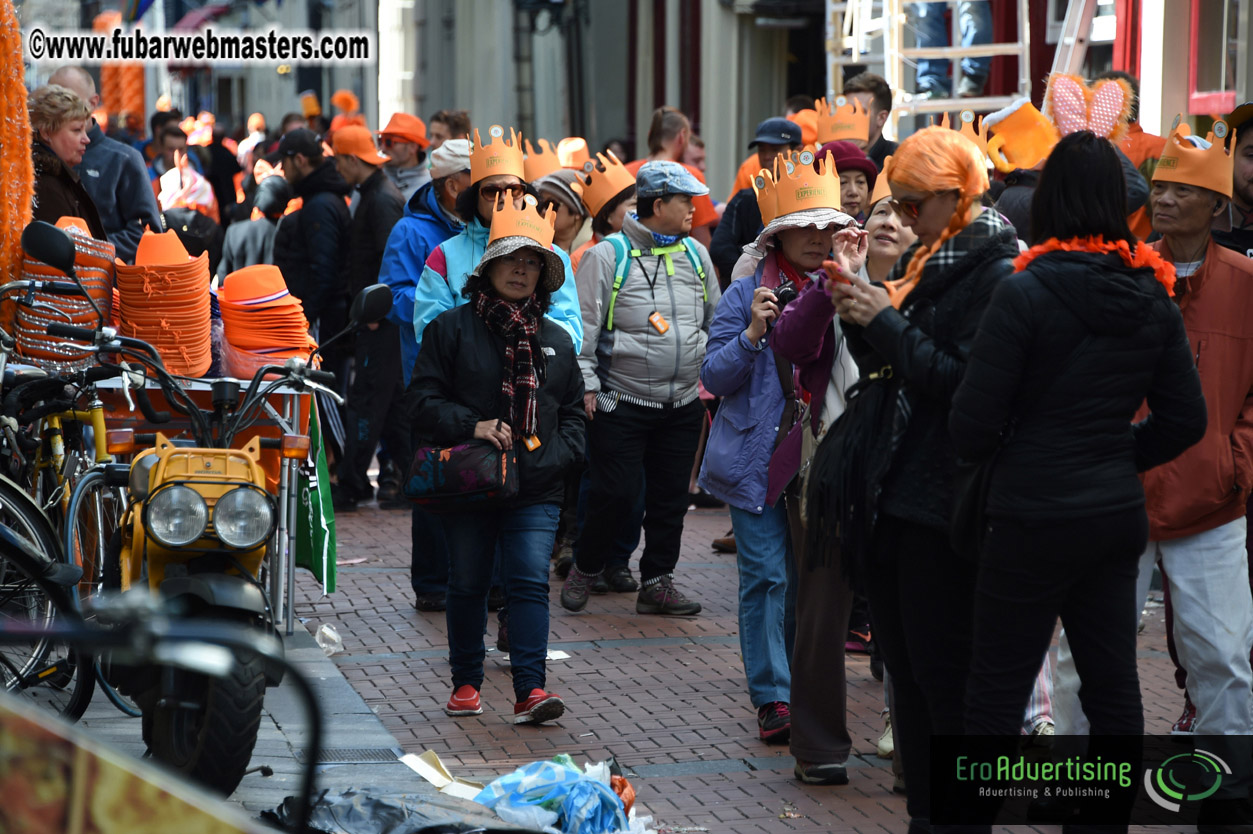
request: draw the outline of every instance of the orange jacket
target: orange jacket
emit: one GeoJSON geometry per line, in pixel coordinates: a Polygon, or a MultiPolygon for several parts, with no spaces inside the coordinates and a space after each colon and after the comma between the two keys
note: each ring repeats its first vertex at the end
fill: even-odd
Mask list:
{"type": "MultiPolygon", "coordinates": [[[[1153,171],[1165,145],[1166,139],[1156,135],[1145,133],[1137,121],[1129,125],[1129,131],[1120,144],[1120,148],[1151,185],[1153,171]]],[[[1132,213],[1128,218],[1128,223],[1133,233],[1141,240],[1146,240],[1152,231],[1147,205],[1132,213]]]]}
{"type": "MultiPolygon", "coordinates": [[[[1198,367],[1207,408],[1208,427],[1202,440],[1174,460],[1143,474],[1151,541],[1176,539],[1210,530],[1244,516],[1246,500],[1253,485],[1253,260],[1221,247],[1211,240],[1199,271],[1187,279],[1188,292],[1180,299],[1180,309],[1198,367]]],[[[1173,259],[1163,240],[1150,245],[1168,261],[1173,259]]],[[[1148,414],[1147,406],[1142,406],[1137,420],[1148,414]]]]}

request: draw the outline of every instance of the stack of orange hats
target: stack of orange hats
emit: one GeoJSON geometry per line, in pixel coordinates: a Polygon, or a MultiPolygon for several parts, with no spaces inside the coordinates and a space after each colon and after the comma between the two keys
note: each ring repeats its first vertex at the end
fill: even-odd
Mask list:
{"type": "Polygon", "coordinates": [[[135,266],[116,263],[119,328],[120,335],[144,340],[158,349],[169,371],[177,375],[199,377],[208,371],[212,360],[210,322],[209,269],[207,253],[191,259],[175,232],[159,233],[145,232],[138,245],[135,266]]]}
{"type": "MultiPolygon", "coordinates": [[[[37,293],[34,298],[35,306],[18,305],[13,318],[18,354],[34,364],[49,370],[66,370],[79,369],[96,364],[94,357],[85,350],[74,347],[72,342],[47,336],[47,325],[56,322],[92,329],[100,323],[91,304],[82,297],[37,293]]],[[[74,217],[62,217],[56,225],[69,234],[76,248],[75,273],[105,315],[109,316],[111,295],[113,291],[115,250],[113,244],[92,237],[84,220],[74,217]]],[[[23,279],[65,281],[71,280],[58,270],[27,255],[23,263],[23,279]]]]}
{"type": "Polygon", "coordinates": [[[227,275],[217,293],[225,340],[230,349],[223,352],[223,369],[230,375],[243,378],[251,377],[260,366],[267,364],[281,364],[285,359],[297,356],[307,356],[317,345],[309,334],[309,326],[300,301],[289,292],[281,272],[275,265],[261,264],[243,268],[227,275]]]}

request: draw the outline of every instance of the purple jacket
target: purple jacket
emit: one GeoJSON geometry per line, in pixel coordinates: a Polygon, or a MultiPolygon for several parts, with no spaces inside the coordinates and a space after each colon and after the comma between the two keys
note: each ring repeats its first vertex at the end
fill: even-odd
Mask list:
{"type": "MultiPolygon", "coordinates": [[[[751,302],[757,285],[774,286],[779,282],[764,260],[754,275],[739,278],[729,286],[718,305],[711,326],[700,378],[707,391],[722,398],[711,428],[698,483],[712,495],[734,507],[758,514],[777,500],[778,494],[768,497],[768,483],[781,475],[773,471],[772,454],[785,399],[776,366],[775,353],[768,348],[773,335],[768,333],[754,348],[743,334],[751,320],[751,302]]],[[[787,479],[796,474],[795,465],[787,479]]]]}

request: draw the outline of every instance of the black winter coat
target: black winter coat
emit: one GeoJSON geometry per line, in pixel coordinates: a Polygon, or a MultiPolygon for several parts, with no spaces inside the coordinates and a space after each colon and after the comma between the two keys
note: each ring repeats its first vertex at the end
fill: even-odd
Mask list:
{"type": "Polygon", "coordinates": [[[41,220],[54,224],[62,217],[78,217],[85,221],[93,238],[103,241],[108,239],[97,209],[75,171],[64,164],[51,149],[39,142],[34,142],[32,149],[34,173],[34,200],[32,220],[41,220]]]}
{"type": "Polygon", "coordinates": [[[711,240],[709,250],[712,262],[718,271],[721,289],[725,292],[731,282],[732,271],[743,251],[744,246],[754,241],[763,229],[762,216],[752,187],[738,191],[729,202],[711,240]]]}
{"type": "Polygon", "coordinates": [[[383,255],[392,229],[404,214],[406,200],[380,167],[359,186],[360,200],[352,217],[349,236],[348,285],[350,298],[364,287],[378,283],[383,255]]]}
{"type": "Polygon", "coordinates": [[[346,314],[348,294],[346,275],[348,248],[348,234],[351,218],[345,198],[351,193],[351,187],[337,172],[333,160],[327,159],[294,187],[295,196],[303,198],[302,209],[282,217],[275,235],[274,262],[280,269],[291,293],[302,301],[306,317],[312,323],[327,319],[320,332],[323,338],[330,337],[346,314]]]}
{"type": "Polygon", "coordinates": [[[988,515],[1030,520],[1081,518],[1144,506],[1145,494],[1137,473],[1170,460],[1201,439],[1206,429],[1206,407],[1181,313],[1148,268],[1128,268],[1117,254],[1054,251],[1035,258],[1024,271],[1002,281],[994,293],[968,360],[966,375],[954,398],[949,423],[955,447],[963,458],[976,461],[990,457],[998,447],[1001,430],[1012,416],[1017,425],[996,463],[990,488],[988,515]],[[1141,423],[1131,423],[1146,397],[1152,413],[1141,423]]]}
{"type": "MultiPolygon", "coordinates": [[[[864,329],[846,324],[844,331],[864,379],[890,365],[887,399],[895,404],[893,420],[899,427],[890,442],[880,438],[872,455],[891,458],[880,488],[877,513],[947,531],[952,513],[957,456],[947,429],[951,400],[965,372],[966,360],[986,307],[998,282],[1013,271],[1012,260],[1019,252],[1012,228],[998,219],[994,222],[997,231],[967,250],[952,264],[941,267],[929,262],[919,283],[905,298],[900,311],[889,308],[877,315],[864,329]]],[[[910,248],[899,263],[908,264],[915,249],[910,248]]],[[[966,232],[949,242],[958,243],[966,232]]],[[[985,216],[978,223],[991,222],[985,216]]]]}
{"type": "MultiPolygon", "coordinates": [[[[406,398],[413,413],[414,445],[453,445],[471,440],[477,422],[506,416],[507,407],[502,401],[501,380],[506,371],[504,339],[490,330],[469,304],[464,304],[437,316],[426,328],[406,398]]],[[[530,452],[519,438],[515,440],[519,477],[519,493],[513,506],[563,502],[566,471],[582,461],[585,447],[584,386],[571,339],[561,327],[545,317],[539,326],[544,364],[536,366],[540,381],[537,406],[539,448],[530,452]]]]}

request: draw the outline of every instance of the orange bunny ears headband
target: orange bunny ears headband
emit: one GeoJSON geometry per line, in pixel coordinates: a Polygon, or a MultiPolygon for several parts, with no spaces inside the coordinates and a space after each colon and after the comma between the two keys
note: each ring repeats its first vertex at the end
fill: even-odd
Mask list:
{"type": "Polygon", "coordinates": [[[1061,137],[1082,130],[1086,130],[1117,143],[1127,132],[1129,115],[1134,103],[1134,94],[1129,84],[1121,79],[1101,79],[1089,86],[1081,77],[1054,72],[1049,78],[1044,96],[1044,113],[1056,126],[1061,137]]]}

